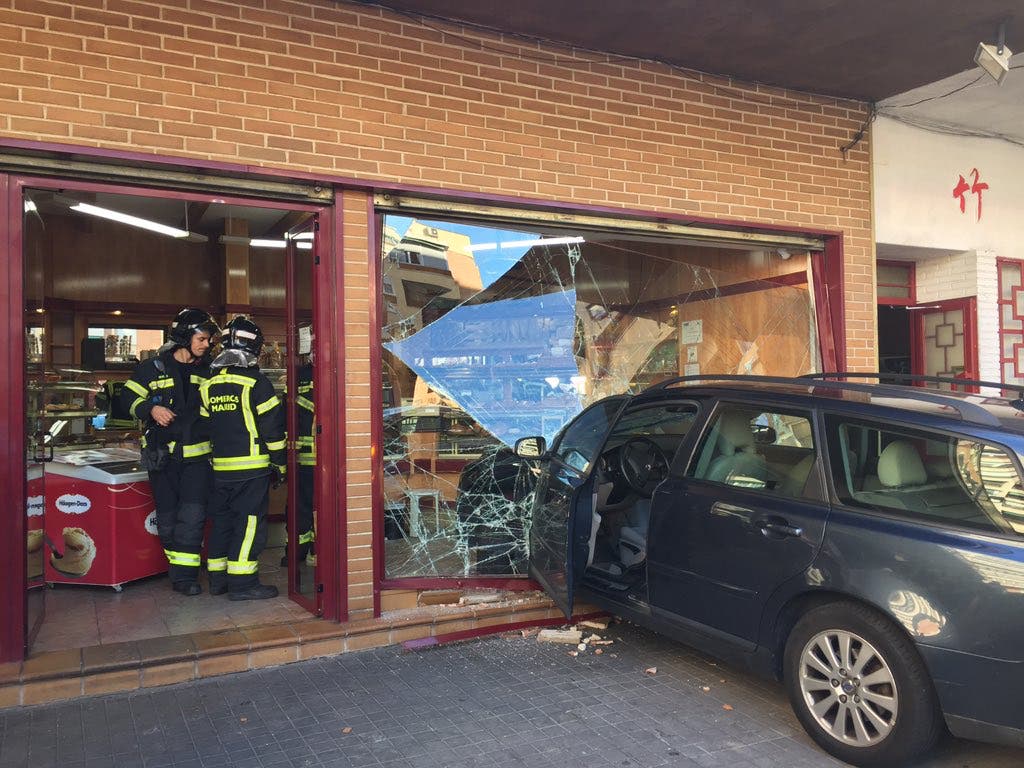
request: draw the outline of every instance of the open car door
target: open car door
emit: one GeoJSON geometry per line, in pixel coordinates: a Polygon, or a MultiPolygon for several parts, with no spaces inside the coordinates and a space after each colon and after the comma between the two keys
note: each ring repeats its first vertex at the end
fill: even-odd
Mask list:
{"type": "Polygon", "coordinates": [[[617,396],[602,400],[583,411],[567,426],[540,464],[540,476],[534,498],[529,538],[530,574],[566,615],[571,617],[576,576],[575,563],[586,563],[591,530],[593,507],[593,468],[610,431],[630,396],[617,396]]]}

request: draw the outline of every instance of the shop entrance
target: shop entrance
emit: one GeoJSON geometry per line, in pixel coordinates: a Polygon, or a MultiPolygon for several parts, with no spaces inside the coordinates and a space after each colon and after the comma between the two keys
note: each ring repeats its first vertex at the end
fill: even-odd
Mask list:
{"type": "Polygon", "coordinates": [[[20,206],[24,334],[23,387],[16,394],[23,404],[26,507],[24,642],[29,653],[296,620],[321,613],[315,518],[320,496],[316,458],[315,313],[318,305],[314,266],[317,262],[320,207],[39,179],[8,188],[10,204],[20,206]],[[135,367],[166,348],[168,326],[184,307],[204,308],[221,327],[240,314],[260,325],[265,341],[258,362],[284,406],[288,431],[288,481],[270,493],[270,537],[259,559],[260,581],[279,587],[279,598],[240,603],[209,594],[203,568],[200,596],[173,593],[166,577],[168,562],[156,532],[156,514],[146,470],[140,465],[139,440],[146,427],[125,410],[122,392],[135,367]]]}

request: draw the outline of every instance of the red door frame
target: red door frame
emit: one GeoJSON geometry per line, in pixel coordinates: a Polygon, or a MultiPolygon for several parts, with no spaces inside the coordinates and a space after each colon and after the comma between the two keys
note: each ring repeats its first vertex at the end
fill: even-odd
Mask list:
{"type": "MultiPolygon", "coordinates": [[[[912,373],[919,375],[924,373],[924,310],[931,309],[945,311],[962,310],[964,319],[964,355],[965,369],[963,378],[978,380],[979,373],[977,313],[977,300],[975,296],[955,299],[928,302],[907,308],[912,310],[917,309],[913,314],[911,321],[911,359],[912,373]]],[[[975,387],[967,391],[976,391],[975,387]]]]}
{"type": "MultiPolygon", "coordinates": [[[[316,278],[326,283],[320,295],[337,297],[334,301],[320,302],[315,310],[315,320],[324,331],[316,333],[316,352],[322,373],[316,389],[317,405],[327,413],[343,414],[344,364],[344,316],[341,310],[341,272],[336,265],[341,257],[339,196],[335,196],[335,207],[258,198],[226,197],[222,194],[152,188],[55,178],[0,174],[0,258],[7,266],[0,280],[0,300],[6,308],[8,333],[0,334],[0,364],[6,363],[8,372],[0,382],[0,424],[6,424],[6,435],[0,438],[0,484],[12,501],[0,515],[0,523],[9,534],[0,538],[0,647],[0,663],[24,659],[27,612],[26,592],[25,447],[24,410],[24,347],[22,311],[24,304],[22,222],[23,191],[26,187],[110,193],[231,204],[287,210],[302,210],[319,214],[322,245],[317,249],[321,269],[316,278]]],[[[322,503],[318,515],[324,541],[339,541],[339,547],[322,547],[318,552],[318,565],[321,569],[323,617],[343,621],[348,614],[344,558],[346,539],[345,532],[344,481],[344,420],[323,428],[324,455],[320,467],[339,467],[340,472],[318,472],[322,503]]]]}

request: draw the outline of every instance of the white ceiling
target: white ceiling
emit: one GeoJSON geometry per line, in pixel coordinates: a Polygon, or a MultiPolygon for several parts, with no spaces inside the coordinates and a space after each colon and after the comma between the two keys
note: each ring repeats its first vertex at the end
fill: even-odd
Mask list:
{"type": "Polygon", "coordinates": [[[884,100],[877,104],[879,113],[926,128],[956,135],[977,135],[1001,138],[1024,146],[1024,53],[1019,53],[1010,58],[1011,70],[1000,86],[978,67],[884,100]]]}

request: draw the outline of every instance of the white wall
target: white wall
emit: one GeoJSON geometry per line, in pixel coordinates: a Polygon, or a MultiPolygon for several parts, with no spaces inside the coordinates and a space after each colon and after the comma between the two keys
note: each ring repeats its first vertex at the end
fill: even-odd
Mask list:
{"type": "Polygon", "coordinates": [[[926,131],[880,116],[872,126],[875,232],[876,242],[960,251],[992,251],[1006,258],[1024,258],[1024,148],[1002,140],[959,137],[926,131]],[[970,183],[973,179],[969,172],[978,168],[981,181],[990,185],[982,194],[982,218],[977,220],[977,198],[969,192],[965,194],[966,212],[961,214],[958,201],[952,193],[960,174],[970,183]]]}
{"type": "Polygon", "coordinates": [[[879,258],[886,258],[888,251],[917,262],[917,296],[920,303],[976,295],[978,307],[979,374],[982,379],[1000,381],[996,257],[1024,259],[1024,148],[1001,140],[960,137],[929,132],[880,116],[872,128],[875,235],[879,258]],[[974,167],[989,188],[982,192],[982,216],[977,218],[977,196],[965,192],[965,213],[952,193],[960,175],[970,184],[974,167]]]}

